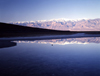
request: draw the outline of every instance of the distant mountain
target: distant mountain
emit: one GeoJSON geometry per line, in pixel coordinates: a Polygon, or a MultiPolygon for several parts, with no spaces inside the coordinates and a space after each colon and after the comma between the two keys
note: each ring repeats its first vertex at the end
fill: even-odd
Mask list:
{"type": "Polygon", "coordinates": [[[67,30],[67,31],[56,30],[44,29],[44,28],[30,27],[25,26],[10,24],[4,23],[0,23],[0,37],[18,37],[18,36],[22,37],[25,36],[23,37],[30,36],[40,36],[49,35],[47,36],[52,35],[65,35],[69,37],[71,37],[68,35],[73,35],[73,37],[77,37],[75,36],[79,37],[83,37],[86,36],[87,37],[91,37],[89,36],[93,37],[96,36],[94,37],[98,36],[96,37],[100,36],[100,31],[71,31],[67,30]],[[76,35],[77,34],[79,35],[76,35]],[[83,35],[84,34],[86,35],[83,35]]]}
{"type": "Polygon", "coordinates": [[[23,22],[15,22],[11,24],[15,24],[25,26],[34,27],[45,28],[49,29],[62,30],[78,31],[100,31],[100,18],[96,19],[88,19],[74,20],[60,19],[51,20],[47,21],[46,20],[38,21],[23,22]]]}
{"type": "Polygon", "coordinates": [[[56,35],[54,34],[58,35],[57,34],[59,35],[62,34],[60,35],[65,34],[71,34],[75,32],[66,31],[52,30],[40,28],[32,27],[23,26],[11,24],[4,23],[0,23],[0,37],[8,37],[21,36],[35,36],[39,35],[37,36],[46,35],[56,35]]]}

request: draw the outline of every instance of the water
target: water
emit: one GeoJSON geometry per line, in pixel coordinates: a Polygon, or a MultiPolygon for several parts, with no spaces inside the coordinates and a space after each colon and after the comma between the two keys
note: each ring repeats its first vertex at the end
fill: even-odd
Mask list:
{"type": "Polygon", "coordinates": [[[26,42],[26,40],[6,41],[1,41],[0,44],[1,44],[0,47],[0,76],[100,76],[100,37],[91,37],[89,38],[77,38],[59,39],[41,40],[35,40],[31,41],[27,40],[26,42]]]}

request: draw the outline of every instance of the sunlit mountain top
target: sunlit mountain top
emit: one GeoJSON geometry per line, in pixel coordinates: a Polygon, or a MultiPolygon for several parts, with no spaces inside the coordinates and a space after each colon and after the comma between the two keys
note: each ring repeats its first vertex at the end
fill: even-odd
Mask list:
{"type": "Polygon", "coordinates": [[[55,19],[45,20],[41,20],[31,21],[33,20],[29,21],[23,21],[11,22],[13,21],[7,23],[24,23],[37,22],[43,22],[56,21],[57,22],[62,21],[60,22],[67,21],[75,21],[86,20],[90,20],[86,18],[75,19],[71,19],[63,18],[58,18],[60,19],[55,19]]]}
{"type": "Polygon", "coordinates": [[[12,24],[16,24],[24,26],[34,27],[45,28],[49,29],[62,30],[78,31],[100,31],[100,18],[92,19],[85,19],[87,18],[81,19],[76,19],[72,20],[74,19],[70,19],[60,18],[62,19],[57,19],[45,20],[31,21],[27,21],[19,22],[21,21],[17,22],[12,22],[12,24]]]}

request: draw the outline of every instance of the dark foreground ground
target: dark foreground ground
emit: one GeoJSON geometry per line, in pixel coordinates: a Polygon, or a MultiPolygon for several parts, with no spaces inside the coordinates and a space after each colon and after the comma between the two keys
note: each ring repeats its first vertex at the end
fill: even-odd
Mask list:
{"type": "Polygon", "coordinates": [[[17,25],[4,23],[0,23],[0,37],[22,37],[33,36],[37,36],[50,35],[70,35],[79,33],[92,34],[100,34],[100,31],[66,31],[54,30],[39,28],[33,27],[29,27],[17,25]]]}

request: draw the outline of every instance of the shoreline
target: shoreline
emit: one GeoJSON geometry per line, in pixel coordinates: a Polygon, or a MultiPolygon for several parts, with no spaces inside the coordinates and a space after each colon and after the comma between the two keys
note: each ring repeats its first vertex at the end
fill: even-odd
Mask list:
{"type": "Polygon", "coordinates": [[[83,37],[81,38],[86,37],[100,37],[100,34],[90,34],[80,33],[76,33],[78,34],[66,35],[49,35],[39,36],[41,35],[35,36],[30,36],[20,37],[22,36],[18,37],[4,37],[0,38],[0,40],[12,40],[10,41],[15,40],[40,40],[51,39],[55,39],[68,38],[79,38],[83,37]]]}

